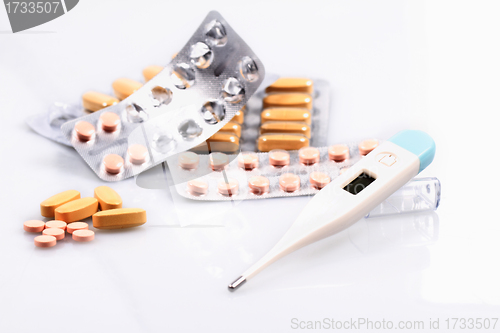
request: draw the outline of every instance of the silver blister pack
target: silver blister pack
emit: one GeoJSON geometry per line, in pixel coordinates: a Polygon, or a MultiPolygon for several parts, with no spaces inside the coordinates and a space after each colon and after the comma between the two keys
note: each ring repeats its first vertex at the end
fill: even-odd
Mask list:
{"type": "Polygon", "coordinates": [[[264,66],[252,51],[228,24],[218,12],[212,11],[207,16],[188,42],[171,62],[163,70],[134,93],[119,103],[80,118],[65,123],[61,128],[62,132],[89,165],[101,179],[109,181],[118,181],[132,176],[164,161],[167,157],[185,151],[202,143],[216,132],[235,115],[255,92],[265,76],[264,66]],[[109,123],[111,118],[116,127],[104,126],[109,123]]]}

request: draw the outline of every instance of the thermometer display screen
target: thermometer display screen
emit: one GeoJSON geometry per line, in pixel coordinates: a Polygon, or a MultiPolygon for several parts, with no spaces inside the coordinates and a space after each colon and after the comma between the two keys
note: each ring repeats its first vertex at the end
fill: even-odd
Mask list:
{"type": "Polygon", "coordinates": [[[376,179],[363,172],[356,178],[344,187],[343,189],[352,194],[355,195],[359,193],[372,183],[376,179]]]}

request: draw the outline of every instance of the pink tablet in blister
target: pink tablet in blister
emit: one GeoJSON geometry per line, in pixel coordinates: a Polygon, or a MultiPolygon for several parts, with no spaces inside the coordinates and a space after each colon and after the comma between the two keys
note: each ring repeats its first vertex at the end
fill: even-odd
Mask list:
{"type": "Polygon", "coordinates": [[[196,180],[192,180],[187,183],[187,189],[189,193],[195,196],[202,196],[208,193],[208,183],[204,181],[196,180]]]}
{"type": "Polygon", "coordinates": [[[140,144],[133,144],[128,148],[127,153],[129,160],[132,164],[139,165],[145,163],[147,159],[148,155],[148,151],[146,147],[140,144]]]}
{"type": "Polygon", "coordinates": [[[250,192],[256,195],[260,195],[268,193],[269,191],[270,182],[269,179],[263,176],[254,176],[248,179],[248,184],[250,192]]]}
{"type": "Polygon", "coordinates": [[[331,179],[326,173],[315,171],[317,172],[312,172],[310,175],[310,182],[313,187],[319,189],[321,189],[330,183],[331,179]]]}
{"type": "Polygon", "coordinates": [[[347,145],[341,144],[336,144],[338,145],[333,145],[328,148],[328,151],[329,159],[334,161],[337,162],[342,162],[348,159],[349,157],[349,148],[347,145]]]}
{"type": "Polygon", "coordinates": [[[219,193],[225,196],[233,196],[238,194],[239,190],[239,185],[237,180],[233,179],[229,179],[227,180],[223,179],[219,181],[217,186],[218,190],[219,193]]]}
{"type": "Polygon", "coordinates": [[[359,151],[360,154],[364,156],[371,152],[373,150],[379,145],[379,141],[375,139],[369,139],[361,142],[358,147],[359,151]]]}
{"type": "Polygon", "coordinates": [[[227,155],[223,153],[216,152],[210,154],[209,161],[210,167],[215,171],[222,171],[229,163],[229,159],[227,155]]]}
{"type": "Polygon", "coordinates": [[[271,165],[275,167],[282,167],[290,164],[290,155],[287,151],[279,149],[274,149],[269,152],[268,155],[270,165],[271,165]]]}
{"type": "Polygon", "coordinates": [[[318,163],[320,159],[320,153],[318,149],[314,147],[304,147],[299,150],[299,162],[305,165],[312,165],[318,163]]]}
{"type": "Polygon", "coordinates": [[[74,128],[74,132],[76,136],[79,141],[86,142],[92,140],[95,135],[95,128],[91,123],[84,121],[80,121],[75,124],[74,128]]]}
{"type": "Polygon", "coordinates": [[[122,157],[116,154],[107,154],[103,159],[103,165],[106,172],[110,174],[116,174],[120,173],[123,167],[124,163],[124,161],[122,157]]]}
{"type": "Polygon", "coordinates": [[[120,124],[120,118],[116,113],[110,112],[104,112],[100,115],[99,120],[101,124],[101,128],[106,132],[115,132],[120,124]]]}
{"type": "Polygon", "coordinates": [[[183,169],[188,170],[192,170],[197,168],[199,163],[199,157],[196,153],[192,152],[186,152],[179,154],[178,161],[178,165],[183,169]]]}
{"type": "Polygon", "coordinates": [[[238,157],[238,165],[239,167],[248,171],[257,168],[259,164],[259,159],[257,154],[252,152],[243,152],[245,153],[241,153],[238,157]]]}
{"type": "Polygon", "coordinates": [[[300,180],[299,176],[296,175],[291,173],[286,173],[279,177],[279,184],[281,189],[286,192],[293,192],[297,191],[300,187],[300,180]]]}

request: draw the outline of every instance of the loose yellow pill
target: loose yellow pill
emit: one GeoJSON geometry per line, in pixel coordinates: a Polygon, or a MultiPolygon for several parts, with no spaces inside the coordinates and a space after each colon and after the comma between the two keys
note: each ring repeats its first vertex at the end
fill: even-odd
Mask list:
{"type": "Polygon", "coordinates": [[[281,78],[276,81],[272,84],[266,88],[266,93],[279,92],[301,92],[311,94],[313,93],[313,81],[309,79],[305,78],[288,78],[284,77],[286,78],[281,78]]]}
{"type": "Polygon", "coordinates": [[[115,104],[119,103],[119,100],[112,96],[97,92],[93,91],[89,91],[82,95],[82,101],[83,107],[89,111],[94,112],[115,104]]]}
{"type": "Polygon", "coordinates": [[[143,76],[146,82],[150,80],[155,76],[161,72],[164,68],[164,67],[156,65],[152,65],[147,67],[143,70],[143,76]]]}
{"type": "Polygon", "coordinates": [[[86,197],[69,202],[55,209],[55,219],[63,221],[68,223],[84,219],[91,216],[98,211],[98,202],[96,198],[86,197]]]}
{"type": "Polygon", "coordinates": [[[80,198],[80,192],[73,190],[69,190],[57,194],[43,201],[40,205],[41,211],[41,215],[45,217],[49,217],[50,218],[55,216],[55,209],[60,206],[69,202],[80,198]]]}
{"type": "Polygon", "coordinates": [[[104,211],[105,210],[113,209],[122,208],[122,200],[120,196],[116,191],[111,188],[107,186],[100,186],[94,189],[94,196],[97,200],[99,204],[99,208],[104,211]]]}
{"type": "Polygon", "coordinates": [[[309,125],[311,124],[311,112],[305,109],[299,108],[269,108],[262,111],[261,116],[261,122],[262,124],[268,121],[297,121],[304,122],[309,125]]]}
{"type": "Polygon", "coordinates": [[[286,94],[272,94],[264,97],[263,102],[263,108],[279,107],[283,107],[304,108],[310,110],[312,109],[312,98],[309,94],[295,93],[290,93],[286,94]]]}
{"type": "Polygon", "coordinates": [[[292,122],[272,121],[268,121],[263,124],[260,128],[260,134],[274,133],[291,134],[301,134],[309,138],[310,138],[310,130],[311,132],[310,126],[303,122],[292,122]]]}
{"type": "Polygon", "coordinates": [[[138,90],[143,86],[142,83],[136,81],[131,79],[125,78],[121,78],[116,80],[112,83],[112,87],[115,95],[118,99],[122,100],[128,97],[138,90]]]}
{"type": "Polygon", "coordinates": [[[297,150],[301,148],[309,146],[309,139],[303,135],[295,134],[266,134],[259,137],[257,142],[258,150],[265,152],[275,149],[293,150],[297,150]]]}
{"type": "Polygon", "coordinates": [[[93,215],[93,227],[101,229],[117,229],[135,227],[143,224],[147,222],[146,215],[146,211],[142,209],[138,208],[122,208],[118,209],[115,209],[98,212],[93,215]]]}
{"type": "Polygon", "coordinates": [[[221,128],[220,132],[229,132],[239,137],[241,137],[241,126],[239,123],[232,121],[227,123],[221,128]]]}

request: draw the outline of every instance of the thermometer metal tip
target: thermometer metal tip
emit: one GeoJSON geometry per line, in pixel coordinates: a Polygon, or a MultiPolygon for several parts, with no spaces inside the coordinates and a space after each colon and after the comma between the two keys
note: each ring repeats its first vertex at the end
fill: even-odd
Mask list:
{"type": "Polygon", "coordinates": [[[242,276],[240,276],[233,282],[228,286],[228,290],[232,292],[239,288],[242,285],[246,282],[246,279],[242,276]]]}

